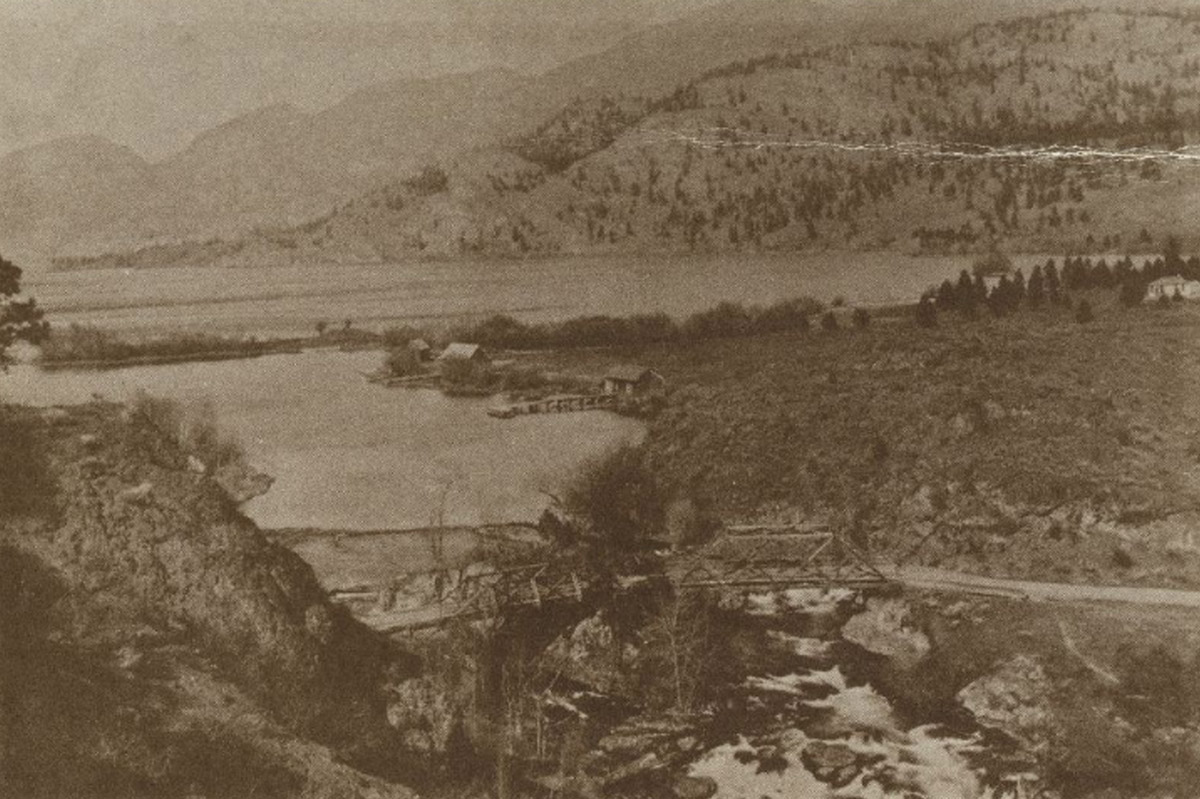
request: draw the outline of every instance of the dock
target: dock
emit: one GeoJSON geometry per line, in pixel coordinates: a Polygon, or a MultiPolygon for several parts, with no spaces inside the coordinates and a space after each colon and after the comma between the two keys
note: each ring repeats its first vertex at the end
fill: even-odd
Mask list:
{"type": "Polygon", "coordinates": [[[556,395],[537,400],[516,403],[494,407],[488,410],[488,414],[495,418],[508,419],[523,415],[577,412],[596,410],[611,410],[616,408],[617,396],[610,394],[577,394],[573,395],[556,395]]]}

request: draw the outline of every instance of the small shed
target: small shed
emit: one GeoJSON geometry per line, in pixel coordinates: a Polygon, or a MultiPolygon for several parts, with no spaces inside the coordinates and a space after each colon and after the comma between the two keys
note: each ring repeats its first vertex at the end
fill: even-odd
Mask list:
{"type": "Polygon", "coordinates": [[[407,345],[408,349],[421,361],[428,361],[432,356],[432,349],[428,342],[422,338],[416,338],[409,341],[407,345]]]}
{"type": "Polygon", "coordinates": [[[654,370],[638,366],[623,366],[612,369],[603,377],[603,393],[613,395],[640,395],[657,393],[665,390],[665,379],[654,370]]]}
{"type": "Polygon", "coordinates": [[[449,344],[438,357],[438,361],[464,361],[478,363],[487,363],[490,359],[486,351],[478,344],[454,342],[449,344]]]}
{"type": "Polygon", "coordinates": [[[1173,299],[1177,296],[1183,299],[1195,299],[1200,298],[1200,281],[1189,280],[1177,275],[1160,278],[1151,282],[1147,287],[1145,301],[1155,301],[1161,298],[1173,299]]]}

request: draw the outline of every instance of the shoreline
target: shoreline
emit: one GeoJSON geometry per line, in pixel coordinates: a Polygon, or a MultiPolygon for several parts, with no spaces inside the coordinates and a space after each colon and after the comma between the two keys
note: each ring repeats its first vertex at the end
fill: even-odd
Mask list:
{"type": "Polygon", "coordinates": [[[153,366],[195,362],[212,362],[228,360],[249,359],[278,354],[299,354],[310,348],[302,344],[262,348],[254,350],[221,352],[217,351],[171,355],[151,355],[117,359],[53,361],[40,360],[36,362],[39,367],[47,371],[80,370],[110,370],[143,366],[153,366]]]}

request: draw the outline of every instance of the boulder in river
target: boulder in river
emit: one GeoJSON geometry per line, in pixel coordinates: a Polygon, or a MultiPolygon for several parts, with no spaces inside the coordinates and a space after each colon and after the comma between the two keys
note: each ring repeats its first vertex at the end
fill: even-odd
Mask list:
{"type": "Polygon", "coordinates": [[[861,771],[858,756],[845,744],[815,740],[808,743],[801,753],[801,759],[807,769],[820,780],[840,787],[854,779],[861,771]]]}
{"type": "Polygon", "coordinates": [[[854,616],[843,625],[841,632],[843,639],[855,644],[868,651],[889,658],[897,665],[903,668],[911,668],[929,652],[931,646],[927,636],[913,625],[908,605],[901,600],[873,598],[867,602],[866,610],[854,616]]]}
{"type": "Polygon", "coordinates": [[[1004,663],[991,673],[972,682],[959,692],[958,700],[982,724],[1002,731],[1016,739],[1035,746],[1044,745],[1054,733],[1055,725],[1051,703],[1052,685],[1043,668],[1037,661],[1027,655],[1019,655],[1004,663]]]}
{"type": "Polygon", "coordinates": [[[676,779],[672,786],[672,792],[677,799],[708,799],[716,794],[718,787],[717,782],[710,777],[698,777],[684,776],[676,779]]]}
{"type": "Polygon", "coordinates": [[[602,616],[597,614],[582,621],[569,632],[555,640],[545,653],[545,658],[561,669],[564,676],[601,693],[619,694],[625,680],[620,670],[620,659],[614,647],[615,634],[612,628],[602,616]]]}

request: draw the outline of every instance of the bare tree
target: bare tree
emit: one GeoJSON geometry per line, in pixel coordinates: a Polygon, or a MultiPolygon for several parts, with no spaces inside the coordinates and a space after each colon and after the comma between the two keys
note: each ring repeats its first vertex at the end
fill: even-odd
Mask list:
{"type": "Polygon", "coordinates": [[[711,604],[706,593],[689,592],[685,594],[673,594],[660,602],[646,629],[648,642],[657,652],[656,662],[660,664],[669,681],[673,708],[680,712],[690,712],[696,709],[700,697],[699,690],[704,681],[711,640],[712,628],[710,616],[711,604]]]}

